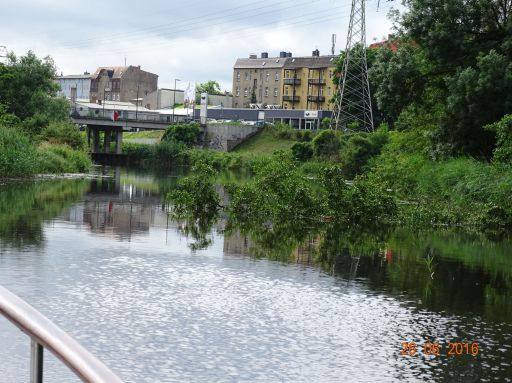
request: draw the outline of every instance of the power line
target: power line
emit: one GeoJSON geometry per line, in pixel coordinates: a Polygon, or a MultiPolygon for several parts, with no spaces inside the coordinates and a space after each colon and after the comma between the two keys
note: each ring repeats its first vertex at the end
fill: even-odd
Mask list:
{"type": "MultiPolygon", "coordinates": [[[[346,5],[315,12],[310,12],[306,15],[303,15],[297,18],[288,18],[288,20],[299,20],[294,22],[278,26],[273,28],[274,31],[290,28],[299,25],[304,26],[333,20],[342,16],[341,12],[337,13],[333,13],[332,9],[342,10],[348,7],[346,5]],[[307,22],[311,16],[315,16],[314,20],[307,22]],[[325,16],[321,14],[327,14],[329,17],[320,17],[314,15],[325,16]]],[[[172,45],[174,41],[167,41],[149,45],[145,48],[134,48],[130,51],[144,52],[151,51],[166,46],[172,45]]],[[[238,27],[222,31],[222,36],[226,36],[234,33],[238,38],[245,31],[248,29],[238,27]]],[[[123,48],[116,49],[115,47],[108,47],[108,50],[102,51],[97,51],[97,54],[104,53],[125,53],[127,50],[123,48]]],[[[274,25],[278,20],[271,20],[266,23],[260,23],[257,28],[274,25]]],[[[259,30],[252,33],[244,33],[244,37],[248,37],[252,35],[257,35],[261,33],[259,30]]],[[[219,37],[211,36],[201,40],[202,41],[208,41],[217,39],[219,37]]],[[[210,29],[211,25],[206,25],[203,29],[210,29]]]]}
{"type": "MultiPolygon", "coordinates": [[[[188,31],[196,29],[196,27],[191,28],[191,26],[201,25],[202,28],[223,24],[227,17],[242,16],[236,18],[237,21],[249,18],[253,18],[264,14],[276,12],[276,6],[292,3],[292,5],[279,9],[280,11],[288,9],[296,8],[302,5],[311,5],[312,1],[306,1],[302,3],[297,3],[291,0],[287,0],[273,3],[265,6],[261,6],[262,2],[272,1],[270,0],[263,0],[233,8],[229,12],[219,11],[185,19],[172,25],[164,24],[158,26],[143,28],[128,32],[104,35],[98,37],[63,43],[66,46],[75,46],[79,47],[84,45],[88,45],[89,42],[104,42],[117,41],[117,38],[124,38],[132,36],[136,37],[139,35],[145,36],[150,32],[172,32],[178,30],[182,27],[186,28],[181,31],[188,31]],[[233,10],[250,7],[254,5],[258,5],[256,8],[234,12],[233,10]],[[215,20],[216,14],[218,22],[214,24],[205,22],[205,18],[208,20],[215,20]],[[272,8],[264,12],[256,13],[253,12],[262,10],[272,8]]],[[[313,0],[313,2],[317,2],[321,0],[313,0]]]]}

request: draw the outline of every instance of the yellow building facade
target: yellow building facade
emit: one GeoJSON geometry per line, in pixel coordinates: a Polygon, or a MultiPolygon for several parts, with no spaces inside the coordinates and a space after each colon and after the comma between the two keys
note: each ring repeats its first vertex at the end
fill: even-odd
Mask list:
{"type": "Polygon", "coordinates": [[[253,104],[278,106],[284,109],[319,110],[333,111],[332,97],[335,93],[334,74],[337,56],[320,56],[318,50],[314,50],[312,56],[302,57],[291,57],[290,52],[286,57],[281,56],[273,58],[269,57],[242,59],[238,59],[234,67],[233,78],[233,107],[249,107],[253,104]],[[272,83],[268,86],[269,78],[272,83]]]}

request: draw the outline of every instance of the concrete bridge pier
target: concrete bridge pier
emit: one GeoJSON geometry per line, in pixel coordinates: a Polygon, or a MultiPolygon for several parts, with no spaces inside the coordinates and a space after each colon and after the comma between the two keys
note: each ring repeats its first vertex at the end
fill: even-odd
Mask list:
{"type": "Polygon", "coordinates": [[[111,148],[110,148],[113,136],[115,141],[115,154],[122,154],[122,143],[123,133],[122,128],[113,127],[95,126],[89,126],[88,140],[90,145],[90,138],[92,135],[91,153],[100,153],[111,154],[111,148]],[[102,130],[104,132],[103,143],[103,150],[100,151],[100,133],[102,130]]]}

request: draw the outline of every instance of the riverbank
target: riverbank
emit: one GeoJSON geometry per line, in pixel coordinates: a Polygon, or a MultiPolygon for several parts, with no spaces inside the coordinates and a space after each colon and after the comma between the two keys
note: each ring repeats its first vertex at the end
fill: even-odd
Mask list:
{"type": "MultiPolygon", "coordinates": [[[[174,152],[174,163],[193,166],[204,162],[215,170],[232,169],[244,169],[255,175],[269,178],[279,166],[285,166],[272,182],[281,185],[284,179],[308,189],[306,196],[320,196],[318,201],[310,201],[311,206],[317,206],[317,216],[322,215],[322,210],[326,205],[326,194],[331,193],[321,186],[327,170],[331,168],[331,180],[350,181],[362,187],[357,196],[347,195],[359,202],[363,201],[365,218],[371,220],[387,198],[391,198],[393,207],[386,215],[386,220],[390,223],[415,227],[440,226],[458,226],[497,233],[506,232],[512,225],[512,205],[509,196],[512,185],[512,168],[507,162],[480,160],[468,157],[457,157],[433,159],[428,149],[430,145],[429,137],[420,131],[388,131],[384,125],[374,133],[341,134],[330,131],[322,131],[306,140],[301,136],[305,133],[296,131],[284,132],[270,128],[250,140],[238,150],[230,153],[186,148],[174,152]],[[280,150],[262,152],[261,147],[269,142],[280,150]]],[[[334,203],[340,201],[339,205],[330,211],[333,216],[346,216],[356,202],[344,200],[343,190],[332,189],[334,203]]],[[[256,205],[267,204],[271,207],[276,198],[282,204],[288,200],[296,211],[300,202],[291,190],[290,195],[283,193],[274,195],[267,201],[261,201],[256,205]]],[[[266,186],[262,183],[254,190],[263,190],[266,186]]],[[[285,213],[278,208],[277,216],[285,213]]],[[[257,200],[257,192],[250,197],[257,200]]]]}
{"type": "Polygon", "coordinates": [[[88,154],[84,149],[84,145],[79,142],[74,148],[64,139],[51,132],[45,132],[47,135],[35,139],[31,139],[19,128],[0,125],[0,178],[10,178],[29,177],[38,174],[83,173],[89,170],[92,164],[88,154]]]}

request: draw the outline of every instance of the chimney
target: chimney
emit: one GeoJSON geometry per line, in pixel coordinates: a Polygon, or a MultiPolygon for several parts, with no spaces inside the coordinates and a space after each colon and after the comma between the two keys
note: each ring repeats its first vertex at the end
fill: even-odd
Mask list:
{"type": "Polygon", "coordinates": [[[268,52],[262,52],[261,54],[261,58],[263,58],[267,59],[268,57],[268,52]]]}
{"type": "Polygon", "coordinates": [[[287,55],[287,57],[292,57],[292,53],[290,52],[288,52],[287,55]]]}
{"type": "Polygon", "coordinates": [[[312,52],[312,56],[317,57],[321,56],[320,55],[320,53],[318,49],[316,49],[312,52]]]}
{"type": "Polygon", "coordinates": [[[280,56],[278,57],[282,58],[286,58],[287,56],[287,52],[283,51],[281,51],[280,54],[280,56]]]}
{"type": "Polygon", "coordinates": [[[252,59],[256,59],[257,57],[257,55],[255,54],[250,54],[249,58],[252,59]]]}

